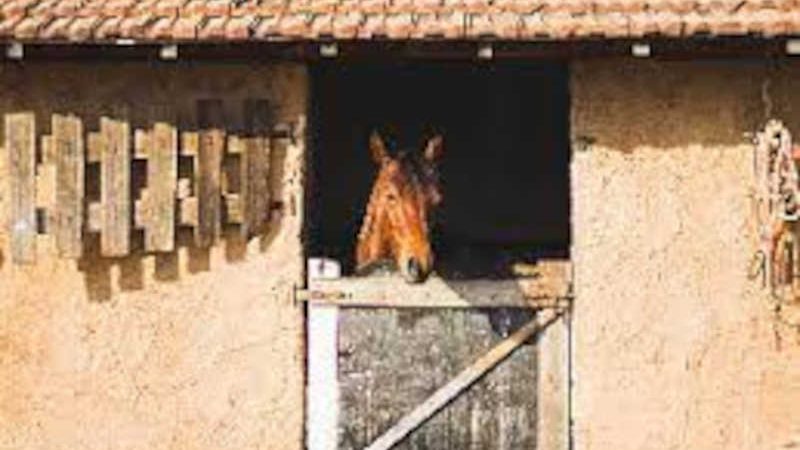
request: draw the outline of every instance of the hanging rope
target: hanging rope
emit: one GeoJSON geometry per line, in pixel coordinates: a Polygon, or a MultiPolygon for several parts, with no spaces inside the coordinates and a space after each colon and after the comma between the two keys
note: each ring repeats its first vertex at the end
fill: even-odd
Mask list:
{"type": "Polygon", "coordinates": [[[781,121],[771,119],[755,137],[754,167],[757,185],[755,194],[756,204],[756,216],[759,229],[760,247],[753,257],[748,273],[751,278],[762,277],[762,284],[770,290],[776,322],[792,328],[800,332],[800,324],[788,321],[782,312],[789,303],[795,303],[800,297],[800,274],[800,240],[798,236],[800,216],[800,151],[796,150],[793,144],[791,134],[781,121]]]}

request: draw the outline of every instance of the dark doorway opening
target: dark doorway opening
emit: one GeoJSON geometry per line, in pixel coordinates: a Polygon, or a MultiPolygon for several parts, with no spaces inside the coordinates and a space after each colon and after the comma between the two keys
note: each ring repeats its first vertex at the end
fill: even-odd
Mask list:
{"type": "Polygon", "coordinates": [[[568,258],[570,245],[569,104],[567,67],[563,64],[515,62],[483,64],[467,63],[329,63],[317,64],[312,70],[312,150],[307,208],[306,235],[309,255],[330,257],[341,261],[346,275],[352,271],[355,243],[376,169],[367,151],[370,131],[378,129],[393,149],[420,149],[426,138],[436,131],[444,136],[445,149],[440,168],[444,200],[437,212],[433,232],[436,272],[447,278],[507,277],[514,262],[533,262],[541,258],[568,258]]]}

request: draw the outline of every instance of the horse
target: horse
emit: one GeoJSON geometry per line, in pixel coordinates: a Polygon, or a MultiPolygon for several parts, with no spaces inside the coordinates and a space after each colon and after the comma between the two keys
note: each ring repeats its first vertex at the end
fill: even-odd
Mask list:
{"type": "Polygon", "coordinates": [[[369,137],[369,148],[372,159],[378,168],[371,191],[357,241],[356,252],[356,272],[363,274],[368,268],[381,261],[393,260],[405,280],[409,283],[422,283],[432,271],[434,258],[430,240],[430,218],[434,209],[442,200],[437,167],[443,152],[443,139],[441,135],[436,135],[427,140],[421,152],[403,151],[394,156],[390,155],[382,138],[376,130],[369,137]]]}

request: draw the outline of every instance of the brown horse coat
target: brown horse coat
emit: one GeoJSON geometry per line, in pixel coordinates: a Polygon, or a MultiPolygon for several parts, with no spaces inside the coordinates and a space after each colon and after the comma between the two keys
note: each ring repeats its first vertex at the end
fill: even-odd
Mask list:
{"type": "Polygon", "coordinates": [[[379,260],[392,259],[408,282],[422,282],[433,269],[433,254],[430,241],[429,220],[433,208],[441,202],[442,197],[439,189],[436,165],[443,151],[443,139],[438,135],[428,140],[421,155],[403,151],[395,157],[390,156],[382,139],[376,131],[370,137],[369,145],[372,158],[378,166],[378,172],[373,185],[357,242],[356,255],[356,268],[359,273],[379,260]]]}

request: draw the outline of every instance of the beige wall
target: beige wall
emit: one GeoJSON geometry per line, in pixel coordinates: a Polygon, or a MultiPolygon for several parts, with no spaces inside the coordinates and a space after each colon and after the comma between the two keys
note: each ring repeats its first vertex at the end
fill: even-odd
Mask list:
{"type": "MultiPolygon", "coordinates": [[[[301,310],[292,304],[291,285],[301,281],[300,213],[289,208],[269,235],[249,242],[245,258],[239,258],[242,243],[230,238],[206,255],[183,248],[165,263],[150,256],[131,257],[111,262],[90,258],[80,263],[52,258],[52,242],[40,239],[38,263],[32,267],[18,267],[9,260],[8,236],[0,232],[0,449],[290,449],[302,447],[303,326],[301,310]]],[[[134,111],[144,111],[149,103],[173,104],[185,122],[197,97],[220,97],[235,105],[248,96],[276,99],[278,120],[298,121],[305,112],[307,83],[304,67],[292,65],[270,66],[235,64],[149,67],[141,63],[111,64],[28,64],[24,66],[0,65],[0,112],[36,110],[38,124],[45,123],[51,111],[73,112],[84,118],[89,129],[97,126],[97,116],[115,102],[128,101],[134,111]]],[[[278,154],[274,191],[288,203],[302,204],[302,141],[278,154]]],[[[6,186],[1,185],[0,198],[4,224],[8,201],[6,186]]],[[[6,180],[4,164],[0,164],[0,180],[6,180]]]]}
{"type": "Polygon", "coordinates": [[[785,449],[800,445],[800,331],[776,324],[767,293],[747,277],[748,265],[758,246],[750,199],[753,183],[751,146],[742,134],[760,126],[769,112],[787,122],[800,136],[800,66],[793,64],[770,72],[765,63],[729,62],[663,62],[610,60],[580,62],[572,65],[572,129],[575,148],[572,165],[575,284],[574,371],[574,403],[576,449],[785,449]]]}

